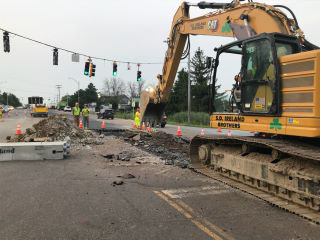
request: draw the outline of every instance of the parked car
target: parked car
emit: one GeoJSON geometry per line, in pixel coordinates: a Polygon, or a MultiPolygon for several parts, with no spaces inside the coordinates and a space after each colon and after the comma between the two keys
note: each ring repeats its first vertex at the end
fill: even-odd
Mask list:
{"type": "Polygon", "coordinates": [[[65,106],[64,109],[65,112],[71,112],[72,110],[73,109],[69,106],[65,106]]]}
{"type": "Polygon", "coordinates": [[[13,106],[9,106],[8,109],[9,111],[13,111],[14,109],[14,107],[13,106]]]}
{"type": "Polygon", "coordinates": [[[98,119],[102,118],[103,119],[114,119],[114,113],[112,109],[107,109],[103,108],[105,109],[101,109],[99,113],[97,115],[98,119]]]}

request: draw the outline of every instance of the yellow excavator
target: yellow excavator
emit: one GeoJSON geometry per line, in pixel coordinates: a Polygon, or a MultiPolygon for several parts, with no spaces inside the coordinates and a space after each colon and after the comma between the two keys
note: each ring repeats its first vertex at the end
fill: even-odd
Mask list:
{"type": "MultiPolygon", "coordinates": [[[[251,1],[234,0],[230,3],[215,3],[201,2],[197,4],[182,3],[174,16],[165,57],[162,74],[158,76],[158,86],[145,90],[141,95],[140,105],[142,121],[154,125],[160,123],[182,57],[188,55],[190,50],[189,35],[203,35],[235,38],[236,41],[215,49],[217,53],[212,65],[213,72],[212,83],[214,83],[219,69],[220,55],[233,54],[241,56],[241,69],[234,79],[223,79],[223,81],[234,81],[230,104],[233,109],[229,112],[217,113],[211,109],[210,126],[214,128],[255,132],[246,136],[210,135],[200,135],[193,138],[190,145],[191,165],[197,171],[208,174],[218,175],[241,183],[248,187],[261,190],[269,196],[284,200],[296,207],[296,213],[305,216],[306,214],[316,222],[320,222],[320,147],[319,141],[320,133],[320,51],[317,46],[307,41],[294,14],[288,7],[281,5],[268,5],[251,1]],[[214,9],[211,13],[192,19],[188,16],[190,7],[198,7],[202,9],[214,9]]],[[[281,201],[273,200],[273,204],[279,205],[281,201]]]]}

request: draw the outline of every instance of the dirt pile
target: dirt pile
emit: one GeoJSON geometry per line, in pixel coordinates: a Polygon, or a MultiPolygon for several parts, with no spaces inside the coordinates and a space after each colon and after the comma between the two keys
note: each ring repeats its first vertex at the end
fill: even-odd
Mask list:
{"type": "Polygon", "coordinates": [[[28,142],[45,141],[49,142],[56,141],[69,141],[73,144],[100,144],[101,140],[95,137],[91,131],[86,131],[75,126],[73,122],[64,115],[52,115],[47,118],[42,120],[36,124],[31,128],[26,129],[26,132],[9,140],[11,142],[28,142]]]}
{"type": "Polygon", "coordinates": [[[189,157],[189,139],[181,138],[177,137],[173,135],[162,132],[149,133],[141,132],[137,133],[129,131],[121,133],[121,138],[129,142],[133,145],[143,149],[154,154],[158,156],[163,160],[164,160],[166,164],[171,165],[176,165],[184,168],[188,166],[190,162],[189,157]]]}

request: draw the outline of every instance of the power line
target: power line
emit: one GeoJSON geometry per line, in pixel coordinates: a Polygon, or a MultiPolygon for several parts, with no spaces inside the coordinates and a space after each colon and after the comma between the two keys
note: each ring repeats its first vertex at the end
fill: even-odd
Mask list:
{"type": "Polygon", "coordinates": [[[118,60],[112,59],[99,57],[91,56],[87,54],[81,53],[67,49],[55,46],[44,42],[33,39],[29,37],[12,32],[2,28],[0,28],[1,31],[6,32],[12,35],[28,40],[36,43],[42,45],[55,49],[66,52],[74,54],[79,54],[77,55],[93,59],[105,61],[109,62],[113,62],[129,64],[135,64],[152,65],[163,64],[163,62],[137,62],[118,60]]]}

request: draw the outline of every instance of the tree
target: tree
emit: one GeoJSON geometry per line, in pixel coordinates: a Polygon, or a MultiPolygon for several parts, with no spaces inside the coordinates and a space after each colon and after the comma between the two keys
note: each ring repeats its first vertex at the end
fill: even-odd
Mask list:
{"type": "Polygon", "coordinates": [[[0,103],[4,105],[6,105],[7,104],[7,100],[8,98],[8,105],[15,107],[21,106],[23,104],[20,101],[14,94],[3,92],[3,94],[0,93],[0,103]]]}
{"type": "Polygon", "coordinates": [[[104,83],[103,94],[104,95],[110,97],[109,99],[109,103],[111,103],[113,109],[117,109],[120,101],[120,96],[125,95],[126,91],[126,86],[123,80],[122,80],[118,78],[112,78],[110,79],[105,79],[104,83]]]}
{"type": "Polygon", "coordinates": [[[193,98],[192,99],[192,109],[196,111],[208,112],[209,110],[209,90],[208,86],[210,81],[210,69],[207,68],[205,64],[205,57],[203,51],[199,48],[198,48],[191,60],[191,70],[190,75],[191,73],[192,94],[193,98]]]}
{"type": "Polygon", "coordinates": [[[192,99],[192,106],[193,110],[205,112],[210,112],[210,101],[212,101],[213,108],[213,112],[217,111],[217,109],[223,110],[222,104],[222,100],[226,98],[224,93],[218,93],[219,88],[220,90],[221,85],[217,85],[217,79],[215,79],[213,87],[210,84],[210,70],[206,66],[206,57],[203,52],[199,47],[191,61],[191,74],[192,90],[191,90],[193,98],[192,99]],[[213,92],[211,94],[211,88],[213,88],[213,92]]]}
{"type": "Polygon", "coordinates": [[[129,97],[132,99],[136,97],[137,95],[137,87],[135,82],[128,82],[127,84],[129,97]]]}
{"type": "MultiPolygon", "coordinates": [[[[80,100],[79,104],[81,108],[82,108],[84,104],[95,103],[99,102],[98,101],[98,95],[96,87],[92,84],[91,82],[85,90],[81,89],[79,91],[80,100]]],[[[77,101],[78,103],[78,91],[75,92],[75,93],[69,96],[69,104],[70,106],[74,106],[77,101]]],[[[66,103],[67,97],[68,96],[63,96],[62,99],[60,103],[66,103]]]]}
{"type": "Polygon", "coordinates": [[[188,103],[187,99],[188,93],[188,72],[183,69],[182,70],[178,72],[178,76],[170,95],[168,104],[166,108],[166,111],[168,114],[177,112],[182,111],[187,111],[188,107],[188,103]]]}
{"type": "Polygon", "coordinates": [[[97,103],[98,99],[98,95],[96,87],[92,84],[94,83],[90,83],[87,88],[86,87],[84,94],[85,94],[84,98],[85,96],[85,102],[88,103],[97,103]]]}
{"type": "Polygon", "coordinates": [[[123,80],[117,78],[113,78],[107,79],[107,77],[104,81],[104,83],[103,94],[107,96],[117,96],[125,94],[125,90],[126,90],[125,84],[123,80]]]}
{"type": "Polygon", "coordinates": [[[145,84],[145,80],[141,80],[136,83],[137,89],[137,93],[139,97],[141,93],[141,92],[143,89],[145,84]]]}

